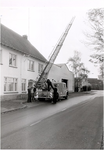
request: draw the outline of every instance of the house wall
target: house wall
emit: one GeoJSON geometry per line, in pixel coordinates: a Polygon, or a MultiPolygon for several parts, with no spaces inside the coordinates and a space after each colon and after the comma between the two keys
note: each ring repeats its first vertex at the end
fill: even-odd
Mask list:
{"type": "MultiPolygon", "coordinates": [[[[1,52],[2,58],[2,62],[0,64],[0,96],[1,100],[9,100],[22,99],[27,98],[27,88],[29,80],[33,80],[36,81],[39,76],[38,69],[38,65],[39,63],[45,65],[44,63],[32,57],[27,57],[22,53],[18,51],[16,51],[12,49],[2,46],[2,54],[1,52]],[[13,92],[9,91],[9,92],[4,91],[4,77],[8,77],[17,78],[17,91],[13,92]],[[9,66],[9,53],[15,54],[16,56],[16,67],[13,67],[9,66]],[[27,65],[28,67],[28,59],[34,61],[34,71],[29,71],[27,65]],[[21,81],[22,79],[26,79],[26,89],[23,93],[22,90],[22,86],[21,81]]],[[[75,91],[74,90],[74,76],[72,72],[70,72],[66,66],[59,67],[55,65],[53,65],[49,73],[48,78],[52,80],[53,79],[57,81],[57,82],[61,82],[62,79],[67,79],[68,81],[68,90],[71,92],[75,91]]]]}
{"type": "Polygon", "coordinates": [[[0,94],[1,100],[17,99],[22,98],[26,98],[27,96],[27,90],[28,82],[31,78],[31,80],[36,80],[39,75],[38,70],[38,64],[40,63],[44,65],[44,63],[34,58],[30,57],[24,57],[26,56],[22,53],[8,48],[3,46],[2,49],[2,65],[0,65],[0,72],[1,70],[0,79],[1,80],[0,83],[1,83],[0,86],[0,94]],[[11,77],[16,78],[18,79],[17,84],[17,91],[15,92],[4,92],[4,77],[11,77]],[[9,64],[9,53],[15,54],[17,56],[16,59],[16,63],[17,63],[16,67],[10,67],[9,64]],[[35,61],[34,62],[34,71],[28,71],[27,65],[28,61],[29,60],[27,59],[35,61]],[[26,79],[26,91],[24,92],[22,92],[21,80],[23,79],[26,79]]]}
{"type": "Polygon", "coordinates": [[[69,70],[66,65],[61,66],[63,67],[56,66],[58,65],[53,65],[49,73],[48,77],[51,81],[54,80],[57,82],[62,82],[62,79],[64,79],[68,80],[68,91],[70,92],[74,92],[74,76],[72,72],[70,71],[69,70]]]}

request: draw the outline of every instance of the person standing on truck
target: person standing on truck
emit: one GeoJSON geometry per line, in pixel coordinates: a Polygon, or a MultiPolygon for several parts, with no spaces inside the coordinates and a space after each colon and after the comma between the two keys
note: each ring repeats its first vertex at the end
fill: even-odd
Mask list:
{"type": "Polygon", "coordinates": [[[53,99],[52,103],[56,104],[58,98],[57,85],[55,83],[53,90],[53,99]]]}
{"type": "Polygon", "coordinates": [[[50,86],[53,90],[54,89],[52,83],[49,79],[47,79],[48,89],[49,92],[50,90],[50,86]]]}

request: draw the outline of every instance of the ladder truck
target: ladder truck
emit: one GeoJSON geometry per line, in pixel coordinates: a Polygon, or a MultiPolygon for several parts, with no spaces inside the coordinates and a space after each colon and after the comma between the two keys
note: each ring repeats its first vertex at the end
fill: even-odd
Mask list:
{"type": "MultiPolygon", "coordinates": [[[[67,27],[65,31],[60,39],[53,52],[51,55],[50,59],[48,60],[50,61],[47,61],[46,65],[41,74],[37,82],[36,83],[36,90],[35,99],[42,100],[42,99],[47,100],[51,100],[53,97],[53,91],[52,89],[48,91],[47,86],[47,82],[46,84],[48,74],[58,54],[61,48],[68,33],[70,28],[71,28],[72,25],[75,18],[76,17],[73,17],[67,27]]],[[[58,90],[58,94],[59,98],[64,97],[67,99],[68,93],[66,86],[66,84],[62,82],[62,83],[52,83],[53,87],[55,85],[53,84],[57,85],[58,90]]]]}

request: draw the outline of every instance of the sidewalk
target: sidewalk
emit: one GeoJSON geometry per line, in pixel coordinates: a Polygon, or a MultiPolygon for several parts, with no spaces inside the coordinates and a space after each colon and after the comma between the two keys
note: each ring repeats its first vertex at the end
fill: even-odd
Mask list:
{"type": "Polygon", "coordinates": [[[16,110],[26,108],[37,106],[41,104],[42,104],[42,102],[36,101],[29,103],[27,103],[27,100],[8,100],[4,101],[1,101],[1,113],[4,113],[16,110]]]}
{"type": "MultiPolygon", "coordinates": [[[[43,104],[44,102],[35,101],[30,103],[27,103],[27,100],[7,100],[5,101],[1,101],[1,113],[4,113],[16,110],[26,108],[33,107],[43,104]]],[[[88,94],[94,94],[94,91],[88,91],[84,92],[72,93],[69,94],[69,98],[75,97],[78,96],[82,96],[88,94]]]]}

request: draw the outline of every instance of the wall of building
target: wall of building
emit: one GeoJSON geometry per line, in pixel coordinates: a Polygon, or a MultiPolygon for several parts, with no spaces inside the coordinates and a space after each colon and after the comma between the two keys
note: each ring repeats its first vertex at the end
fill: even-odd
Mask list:
{"type": "Polygon", "coordinates": [[[56,80],[54,81],[58,82],[62,82],[62,79],[66,79],[68,82],[68,87],[67,87],[69,92],[74,92],[74,76],[72,72],[68,70],[67,66],[65,65],[61,66],[63,67],[56,66],[58,65],[53,65],[49,73],[48,78],[52,81],[56,80]]]}
{"type": "Polygon", "coordinates": [[[44,65],[44,63],[34,58],[30,57],[26,57],[23,53],[16,51],[13,50],[3,46],[2,49],[2,65],[0,65],[1,72],[0,79],[1,80],[0,83],[1,83],[0,86],[0,94],[1,100],[16,99],[21,98],[25,98],[27,94],[27,88],[29,80],[33,80],[35,81],[39,75],[38,70],[38,64],[40,63],[44,65]],[[4,77],[8,77],[17,78],[18,82],[17,80],[17,91],[13,92],[9,91],[10,92],[4,92],[4,77]],[[16,63],[17,63],[16,67],[13,67],[9,66],[9,53],[15,54],[16,56],[16,63]],[[34,61],[34,71],[29,71],[27,67],[28,59],[34,61]],[[22,92],[22,86],[21,81],[22,79],[26,79],[26,91],[22,92]]]}

